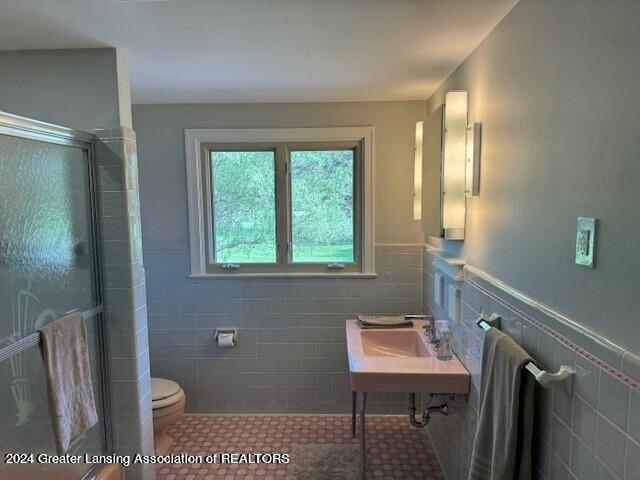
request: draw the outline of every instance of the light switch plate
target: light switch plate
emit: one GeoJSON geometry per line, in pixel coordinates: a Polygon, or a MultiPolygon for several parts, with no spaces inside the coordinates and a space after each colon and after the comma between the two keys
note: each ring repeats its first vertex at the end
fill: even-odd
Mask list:
{"type": "Polygon", "coordinates": [[[582,217],[578,217],[577,223],[576,246],[575,264],[582,265],[593,269],[595,265],[595,256],[596,224],[597,220],[594,218],[582,217]]]}

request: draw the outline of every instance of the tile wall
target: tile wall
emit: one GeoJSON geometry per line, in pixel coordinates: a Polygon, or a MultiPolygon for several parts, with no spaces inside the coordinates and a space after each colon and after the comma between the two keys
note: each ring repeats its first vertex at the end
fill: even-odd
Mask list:
{"type": "MultiPolygon", "coordinates": [[[[453,326],[453,349],[472,374],[472,389],[468,402],[459,397],[453,402],[450,417],[434,417],[428,429],[447,480],[466,480],[477,416],[483,332],[475,323],[481,313],[487,314],[496,313],[502,317],[502,329],[519,343],[547,370],[556,370],[562,363],[571,366],[576,372],[574,395],[568,395],[562,388],[538,389],[535,416],[535,478],[553,480],[640,480],[640,359],[636,354],[624,350],[576,326],[572,326],[512,296],[480,276],[465,272],[465,280],[458,283],[462,291],[462,320],[453,326]]],[[[433,305],[434,270],[431,253],[424,254],[423,296],[425,311],[431,311],[439,318],[448,318],[445,310],[433,305]]]]}
{"type": "MultiPolygon", "coordinates": [[[[146,303],[145,272],[143,264],[138,188],[136,143],[135,134],[132,130],[124,128],[96,130],[99,140],[96,146],[96,155],[99,210],[98,215],[102,241],[101,247],[103,280],[105,333],[107,346],[111,412],[114,450],[116,454],[131,455],[138,453],[149,455],[154,452],[146,303]]],[[[128,468],[126,474],[128,479],[150,480],[156,477],[153,465],[136,465],[128,468]]]]}
{"type": "MultiPolygon", "coordinates": [[[[422,308],[422,246],[396,246],[376,247],[376,279],[189,279],[189,252],[145,252],[144,261],[147,273],[147,293],[152,375],[173,379],[186,391],[188,412],[225,413],[350,413],[351,404],[345,336],[345,321],[359,313],[385,313],[420,312],[422,308]],[[222,350],[214,344],[213,336],[217,327],[239,327],[239,346],[222,350]]],[[[404,395],[371,394],[367,411],[381,413],[406,413],[407,401],[404,395]]]]}

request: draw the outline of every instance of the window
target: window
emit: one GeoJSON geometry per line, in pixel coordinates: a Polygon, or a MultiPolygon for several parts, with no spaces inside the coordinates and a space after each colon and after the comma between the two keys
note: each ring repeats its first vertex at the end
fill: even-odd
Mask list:
{"type": "Polygon", "coordinates": [[[291,262],[296,263],[325,263],[352,264],[358,261],[358,245],[357,210],[360,190],[357,181],[357,164],[358,148],[354,147],[349,149],[311,150],[290,150],[291,228],[291,262]]]}
{"type": "Polygon", "coordinates": [[[348,138],[336,138],[335,131],[343,129],[223,130],[186,130],[192,260],[192,274],[199,276],[218,275],[371,275],[373,271],[371,249],[372,227],[371,188],[371,133],[369,129],[347,128],[348,138]],[[335,132],[327,138],[320,134],[327,130],[335,132]],[[364,131],[364,136],[353,135],[354,130],[364,131]]]}
{"type": "Polygon", "coordinates": [[[361,192],[359,179],[360,145],[356,142],[264,144],[203,144],[205,186],[204,201],[208,208],[204,218],[207,231],[207,271],[294,272],[360,271],[360,220],[358,216],[361,192]]]}
{"type": "Polygon", "coordinates": [[[206,201],[211,203],[211,214],[207,219],[211,238],[210,263],[215,264],[237,263],[242,264],[272,264],[277,262],[275,178],[276,164],[275,151],[239,151],[209,150],[208,155],[208,170],[210,185],[206,201]]]}

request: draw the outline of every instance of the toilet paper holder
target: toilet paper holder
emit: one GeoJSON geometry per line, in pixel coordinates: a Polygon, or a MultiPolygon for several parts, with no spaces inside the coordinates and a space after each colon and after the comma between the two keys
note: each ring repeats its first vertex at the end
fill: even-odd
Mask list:
{"type": "Polygon", "coordinates": [[[219,336],[222,335],[232,334],[233,344],[232,346],[236,346],[238,342],[238,329],[236,328],[219,328],[221,329],[216,329],[214,336],[214,341],[220,346],[221,346],[218,341],[219,336]]]}

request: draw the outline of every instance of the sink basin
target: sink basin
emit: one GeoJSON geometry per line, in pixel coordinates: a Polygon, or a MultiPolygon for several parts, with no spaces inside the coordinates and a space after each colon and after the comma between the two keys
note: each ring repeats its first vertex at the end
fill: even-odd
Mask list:
{"type": "Polygon", "coordinates": [[[427,357],[432,355],[426,344],[419,339],[420,332],[413,330],[363,330],[361,333],[361,338],[363,353],[368,356],[409,357],[427,357]]]}
{"type": "Polygon", "coordinates": [[[347,320],[346,331],[351,385],[352,391],[367,392],[413,392],[446,394],[453,393],[469,393],[470,374],[455,355],[448,361],[438,360],[437,355],[423,334],[424,321],[414,321],[413,328],[381,329],[360,329],[355,320],[347,320]]]}

